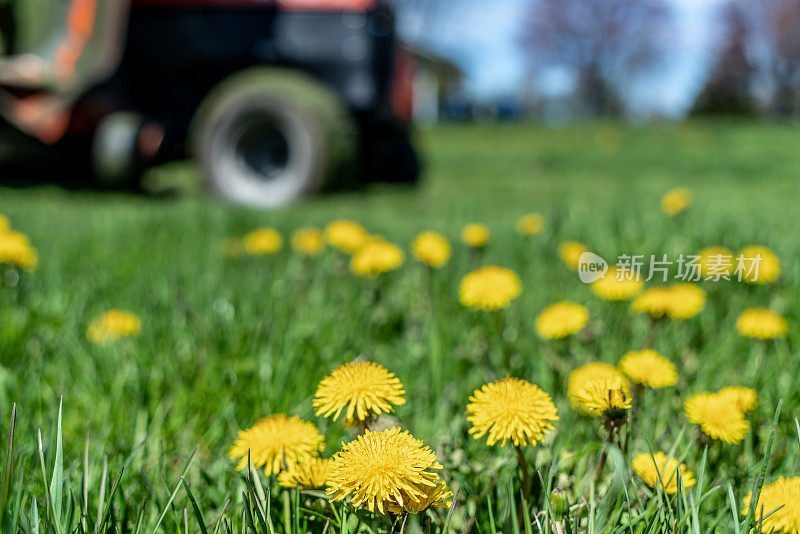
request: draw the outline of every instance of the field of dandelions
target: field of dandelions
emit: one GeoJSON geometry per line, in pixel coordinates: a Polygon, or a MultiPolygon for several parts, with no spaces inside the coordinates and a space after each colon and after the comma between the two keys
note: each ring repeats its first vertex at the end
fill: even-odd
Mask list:
{"type": "Polygon", "coordinates": [[[418,189],[377,188],[328,196],[279,211],[262,212],[224,206],[197,196],[154,198],[41,187],[0,191],[0,412],[3,423],[0,533],[171,533],[604,532],[799,532],[800,523],[799,333],[800,134],[790,127],[702,124],[642,128],[601,126],[549,130],[535,127],[440,127],[422,134],[428,177],[418,189]],[[670,257],[669,282],[616,280],[619,255],[670,257]],[[593,251],[613,264],[604,280],[582,284],[574,264],[583,251],[593,251]],[[760,279],[737,281],[731,259],[759,256],[760,279]],[[700,255],[698,280],[677,280],[679,255],[700,255]]]}

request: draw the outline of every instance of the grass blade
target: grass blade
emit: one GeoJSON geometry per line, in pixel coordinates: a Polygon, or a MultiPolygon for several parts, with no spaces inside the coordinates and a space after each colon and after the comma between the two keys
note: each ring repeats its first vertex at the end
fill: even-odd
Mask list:
{"type": "Polygon", "coordinates": [[[448,512],[444,527],[442,532],[447,533],[449,528],[453,512],[455,508],[460,491],[460,486],[458,486],[454,495],[452,504],[448,512]]]}
{"type": "Polygon", "coordinates": [[[42,442],[41,431],[39,428],[38,435],[39,458],[46,495],[48,515],[51,519],[57,534],[63,534],[63,530],[59,521],[55,519],[55,513],[53,506],[52,498],[47,479],[47,471],[46,469],[42,442]]]}
{"type": "Polygon", "coordinates": [[[741,534],[739,518],[737,508],[736,501],[731,484],[729,482],[728,489],[729,499],[733,518],[734,530],[734,534],[741,534]]]}
{"type": "MultiPolygon", "coordinates": [[[[186,492],[189,499],[198,523],[202,534],[208,534],[202,512],[201,512],[200,508],[185,479],[181,479],[183,483],[186,492]]],[[[188,521],[187,523],[187,529],[188,527],[188,521]]]]}
{"type": "Polygon", "coordinates": [[[63,451],[62,428],[62,419],[63,395],[60,399],[59,406],[56,433],[55,455],[53,471],[50,486],[50,493],[53,505],[55,520],[60,523],[62,518],[63,492],[63,451]]]}
{"type": "Polygon", "coordinates": [[[748,516],[745,527],[745,531],[749,531],[755,524],[756,520],[755,514],[758,501],[760,497],[761,489],[765,483],[777,426],[782,407],[782,399],[779,399],[777,406],[771,425],[763,462],[761,470],[752,493],[748,509],[748,516]]]}
{"type": "Polygon", "coordinates": [[[160,526],[181,486],[184,484],[184,479],[196,456],[199,447],[197,445],[189,458],[185,466],[177,484],[172,492],[152,530],[152,534],[157,534],[159,526],[160,526]]]}
{"type": "Polygon", "coordinates": [[[16,417],[16,404],[14,403],[12,407],[7,445],[7,450],[5,463],[3,473],[3,481],[2,492],[0,492],[0,518],[4,518],[11,488],[13,453],[13,449],[14,433],[16,417]]]}

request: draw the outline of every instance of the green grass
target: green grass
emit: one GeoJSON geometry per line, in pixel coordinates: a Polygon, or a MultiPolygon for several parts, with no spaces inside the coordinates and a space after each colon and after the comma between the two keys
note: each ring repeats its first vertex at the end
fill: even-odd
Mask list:
{"type": "MultiPolygon", "coordinates": [[[[0,498],[1,532],[33,532],[34,512],[43,523],[38,532],[93,532],[96,520],[106,532],[202,532],[201,521],[213,532],[322,532],[326,522],[305,508],[331,519],[327,532],[377,532],[390,527],[383,519],[308,495],[282,491],[263,476],[249,484],[226,457],[237,432],[268,413],[287,412],[316,422],[326,436],[328,456],[354,432],[314,416],[311,401],[317,382],[336,366],[363,354],[395,371],[407,390],[407,403],[397,408],[394,419],[438,452],[449,486],[460,491],[449,525],[453,531],[538,532],[544,498],[521,505],[516,457],[512,448],[490,447],[468,436],[464,410],[469,394],[485,382],[508,375],[526,378],[553,395],[562,420],[544,444],[527,451],[548,486],[565,488],[572,506],[588,495],[589,512],[574,505],[568,522],[581,532],[748,531],[750,526],[734,526],[733,502],[742,522],[742,500],[764,469],[771,423],[782,398],[766,479],[800,474],[800,449],[794,419],[800,405],[799,375],[800,227],[800,132],[788,126],[696,123],[647,127],[589,126],[552,130],[531,126],[443,126],[420,134],[428,166],[426,181],[416,190],[376,187],[363,193],[328,196],[280,211],[262,212],[228,207],[200,197],[158,199],[47,188],[0,190],[0,209],[40,252],[40,267],[17,282],[7,271],[0,289],[0,420],[9,421],[16,402],[14,450],[0,498]],[[565,399],[566,376],[553,372],[541,355],[553,349],[572,365],[598,360],[616,363],[624,353],[644,345],[650,321],[630,313],[626,305],[601,301],[556,258],[559,242],[579,239],[611,262],[620,254],[692,254],[704,246],[766,244],[783,259],[781,281],[758,288],[735,282],[703,283],[709,297],[705,310],[694,319],[661,325],[654,347],[679,365],[678,386],[644,394],[627,455],[614,448],[599,487],[590,484],[603,440],[598,421],[575,413],[565,399]],[[340,216],[354,219],[405,248],[420,229],[440,230],[454,242],[454,258],[427,283],[423,268],[411,260],[381,282],[381,298],[375,305],[373,283],[350,276],[341,258],[332,252],[306,262],[286,248],[274,257],[230,259],[221,254],[221,240],[268,224],[286,235],[300,226],[321,226],[340,216]],[[756,387],[762,403],[749,418],[753,429],[742,444],[701,447],[681,408],[687,395],[728,385],[756,387]],[[513,268],[523,280],[524,292],[503,315],[505,340],[497,339],[494,318],[461,308],[456,293],[462,276],[482,263],[513,268]],[[677,496],[655,495],[630,473],[631,455],[650,450],[676,451],[704,483],[677,496]],[[534,318],[548,304],[567,299],[586,304],[593,319],[585,335],[556,345],[536,338],[534,318]],[[91,345],[84,336],[87,323],[110,307],[132,310],[143,318],[142,336],[105,346],[91,345]],[[790,320],[789,336],[776,342],[754,343],[735,334],[736,315],[752,306],[772,307],[790,320]],[[489,224],[493,239],[482,258],[470,254],[457,242],[461,226],[474,220],[489,224]],[[659,209],[660,196],[674,186],[689,186],[696,200],[688,212],[670,220],[659,209]],[[545,214],[549,224],[545,234],[527,241],[514,232],[516,217],[532,210],[545,214]],[[534,526],[519,525],[515,511],[522,505],[534,526]],[[255,503],[263,489],[271,495],[263,515],[255,503]],[[63,395],[63,420],[59,421],[59,397],[63,395]]],[[[405,531],[443,530],[447,510],[408,520],[405,531]]]]}

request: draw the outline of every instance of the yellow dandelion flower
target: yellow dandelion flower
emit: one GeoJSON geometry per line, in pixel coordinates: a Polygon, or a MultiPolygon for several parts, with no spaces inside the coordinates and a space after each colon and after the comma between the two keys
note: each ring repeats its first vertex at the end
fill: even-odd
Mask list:
{"type": "Polygon", "coordinates": [[[710,438],[733,444],[741,442],[749,430],[749,422],[744,418],[744,414],[727,396],[711,393],[701,393],[691,396],[684,404],[685,415],[690,422],[699,425],[702,432],[710,438]]]}
{"type": "MultiPolygon", "coordinates": [[[[785,478],[781,477],[774,482],[763,486],[757,503],[755,507],[756,519],[762,519],[761,532],[773,532],[777,534],[797,534],[800,530],[800,477],[785,478]]],[[[744,500],[743,510],[745,514],[749,513],[752,496],[751,491],[744,500]]]]}
{"type": "Polygon", "coordinates": [[[481,223],[474,223],[466,225],[463,229],[461,236],[464,243],[471,247],[480,248],[485,247],[488,243],[490,236],[490,232],[487,226],[481,223]]]}
{"type": "Polygon", "coordinates": [[[671,190],[664,195],[661,202],[662,210],[666,215],[673,216],[679,214],[687,208],[691,202],[692,198],[691,192],[686,188],[680,187],[671,190]]]}
{"type": "Polygon", "coordinates": [[[559,248],[559,256],[565,265],[572,270],[577,270],[580,257],[583,253],[591,251],[583,244],[576,241],[568,241],[561,244],[559,248]]]}
{"type": "Polygon", "coordinates": [[[353,221],[343,219],[332,222],[325,228],[325,236],[327,240],[331,245],[340,250],[347,253],[353,253],[364,245],[368,238],[368,231],[361,225],[353,221]]]}
{"type": "Polygon", "coordinates": [[[668,494],[676,494],[678,490],[678,477],[683,489],[690,488],[696,485],[694,473],[688,470],[685,464],[679,462],[674,458],[670,457],[659,451],[653,454],[640,454],[635,457],[632,463],[634,471],[651,487],[659,486],[668,494]]]}
{"type": "Polygon", "coordinates": [[[31,271],[38,265],[38,256],[36,251],[31,245],[26,235],[19,232],[11,231],[0,232],[0,264],[4,264],[31,271]]]}
{"type": "Polygon", "coordinates": [[[453,493],[449,490],[445,482],[440,482],[435,486],[429,486],[425,485],[418,488],[424,495],[418,501],[410,499],[402,491],[403,501],[407,503],[402,507],[393,502],[389,502],[388,509],[391,513],[398,514],[406,512],[413,514],[419,513],[429,508],[448,508],[453,504],[449,499],[453,498],[453,493]]]}
{"type": "Polygon", "coordinates": [[[632,402],[629,392],[629,386],[626,378],[616,376],[589,380],[579,392],[578,390],[576,397],[577,407],[585,413],[596,416],[607,415],[616,416],[630,409],[632,402]]]}
{"type": "Polygon", "coordinates": [[[286,488],[317,489],[324,488],[327,478],[327,470],[330,464],[330,459],[326,458],[311,458],[292,465],[278,474],[278,481],[281,486],[286,488]]]}
{"type": "Polygon", "coordinates": [[[355,252],[351,258],[350,267],[351,271],[357,275],[372,278],[396,269],[401,266],[404,260],[404,256],[402,250],[398,246],[380,239],[371,239],[355,252]]]}
{"type": "Polygon", "coordinates": [[[741,313],[736,322],[736,328],[739,333],[744,336],[759,339],[770,339],[784,336],[788,329],[788,323],[785,318],[774,312],[768,309],[756,308],[751,308],[741,313]]]}
{"type": "Polygon", "coordinates": [[[670,318],[677,319],[687,319],[695,316],[704,308],[706,300],[706,295],[703,289],[695,285],[687,283],[680,283],[674,285],[669,288],[670,293],[669,306],[666,312],[670,318]]]}
{"type": "Polygon", "coordinates": [[[325,247],[325,240],[321,231],[315,228],[302,228],[293,232],[291,239],[292,248],[299,253],[308,256],[317,256],[322,253],[325,247]]]}
{"type": "Polygon", "coordinates": [[[517,378],[506,378],[483,386],[471,395],[467,406],[468,420],[472,425],[469,431],[478,440],[488,433],[487,445],[491,446],[500,441],[503,447],[509,438],[517,446],[529,445],[534,446],[544,438],[554,427],[554,422],[559,420],[556,408],[550,396],[535,385],[525,380],[517,378]]]}
{"type": "Polygon", "coordinates": [[[439,477],[435,470],[442,470],[442,465],[436,461],[436,455],[419,440],[397,427],[379,432],[366,432],[347,444],[333,457],[329,468],[326,493],[334,500],[349,500],[354,507],[365,507],[371,512],[386,513],[392,506],[402,508],[425,501],[431,489],[439,485],[439,477]]]}
{"type": "Polygon", "coordinates": [[[412,251],[415,258],[420,261],[432,267],[437,268],[441,267],[447,263],[451,255],[451,248],[449,243],[445,237],[437,232],[430,231],[426,231],[419,234],[412,243],[412,251]]]}
{"type": "Polygon", "coordinates": [[[599,297],[608,300],[617,301],[630,299],[641,291],[644,285],[643,281],[638,277],[631,277],[631,279],[627,279],[623,276],[618,274],[618,268],[611,266],[604,276],[591,284],[592,291],[599,297]]]}
{"type": "Polygon", "coordinates": [[[396,376],[378,363],[373,362],[353,361],[337,368],[319,383],[313,402],[317,416],[331,417],[335,422],[346,407],[345,418],[348,422],[369,420],[373,414],[389,413],[393,411],[392,405],[401,405],[405,403],[403,386],[396,376]]]}
{"type": "Polygon", "coordinates": [[[629,385],[623,374],[615,366],[602,362],[591,362],[575,369],[570,374],[568,380],[568,397],[572,406],[576,408],[580,406],[579,397],[590,384],[599,380],[605,380],[619,378],[623,385],[623,390],[626,396],[630,394],[629,385]]]}
{"type": "Polygon", "coordinates": [[[648,313],[654,318],[660,318],[666,316],[675,319],[688,319],[698,314],[704,308],[706,300],[706,294],[700,287],[687,283],[681,283],[666,287],[659,287],[646,290],[635,299],[631,306],[636,313],[648,313]]]}
{"type": "Polygon", "coordinates": [[[123,338],[136,336],[141,333],[142,325],[140,318],[137,315],[127,311],[119,310],[109,310],[99,317],[93,320],[87,328],[86,335],[91,342],[98,344],[103,344],[123,338]]]}
{"type": "Polygon", "coordinates": [[[272,228],[260,228],[249,233],[244,237],[243,242],[244,248],[246,253],[252,255],[268,255],[279,251],[282,246],[282,238],[278,231],[272,228]]]}
{"type": "Polygon", "coordinates": [[[530,236],[542,233],[546,224],[545,219],[541,214],[535,213],[530,213],[519,218],[517,222],[517,229],[519,233],[525,236],[530,236]]]}
{"type": "Polygon", "coordinates": [[[675,365],[666,358],[654,350],[645,350],[636,352],[630,352],[624,355],[619,364],[620,370],[633,381],[648,387],[657,389],[672,386],[677,382],[677,371],[675,365]]]}
{"type": "Polygon", "coordinates": [[[736,259],[737,263],[742,263],[742,279],[750,283],[763,284],[773,282],[780,276],[781,270],[781,263],[779,258],[769,248],[761,246],[752,246],[742,249],[736,259]]]}
{"type": "Polygon", "coordinates": [[[465,306],[470,308],[491,311],[507,307],[511,301],[515,299],[521,294],[522,286],[520,279],[513,271],[502,267],[494,266],[487,266],[478,269],[466,275],[460,283],[459,292],[460,301],[465,306]]]}
{"type": "Polygon", "coordinates": [[[722,389],[717,392],[718,395],[728,399],[733,404],[741,411],[746,414],[754,410],[758,405],[759,400],[757,392],[753,388],[730,386],[722,389]]]}
{"type": "Polygon", "coordinates": [[[702,249],[697,255],[700,258],[696,261],[700,267],[701,274],[705,277],[728,277],[734,272],[735,264],[735,259],[732,251],[724,247],[719,247],[715,246],[702,249]]]}
{"type": "Polygon", "coordinates": [[[0,213],[0,232],[5,232],[9,230],[10,230],[10,222],[8,218],[4,215],[0,213]]]}
{"type": "Polygon", "coordinates": [[[229,452],[230,459],[234,461],[239,460],[237,469],[241,470],[247,468],[248,450],[252,466],[256,468],[264,467],[265,474],[269,476],[279,473],[284,467],[289,468],[298,463],[307,462],[317,457],[324,447],[324,439],[314,424],[303,420],[296,416],[289,417],[283,414],[274,414],[263,418],[250,428],[239,432],[237,440],[229,452]]]}
{"type": "Polygon", "coordinates": [[[636,313],[646,313],[650,315],[654,318],[660,318],[665,316],[668,312],[671,300],[669,288],[663,287],[655,287],[644,291],[632,302],[631,307],[636,313]]]}
{"type": "Polygon", "coordinates": [[[576,333],[583,329],[587,325],[589,317],[588,310],[582,305],[571,302],[563,301],[552,305],[544,309],[537,317],[535,323],[535,329],[540,337],[546,339],[560,339],[576,333]]]}

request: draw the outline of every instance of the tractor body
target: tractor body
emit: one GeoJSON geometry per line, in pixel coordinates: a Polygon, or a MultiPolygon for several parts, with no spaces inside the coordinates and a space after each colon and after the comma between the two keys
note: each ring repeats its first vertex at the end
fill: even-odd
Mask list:
{"type": "Polygon", "coordinates": [[[134,178],[151,166],[192,155],[198,159],[211,189],[234,201],[265,206],[281,204],[324,188],[375,180],[414,182],[418,174],[417,158],[409,141],[411,73],[408,57],[398,48],[393,14],[389,7],[375,0],[131,0],[122,51],[109,75],[88,87],[69,106],[69,124],[62,137],[41,147],[67,155],[75,168],[82,168],[78,160],[85,157],[92,172],[111,182],[134,178]]]}

